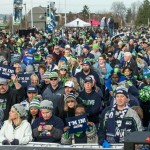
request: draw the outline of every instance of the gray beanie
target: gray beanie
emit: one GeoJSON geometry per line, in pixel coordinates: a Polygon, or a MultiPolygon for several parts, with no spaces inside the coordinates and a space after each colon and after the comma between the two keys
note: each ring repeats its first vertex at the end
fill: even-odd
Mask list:
{"type": "Polygon", "coordinates": [[[21,104],[16,104],[11,107],[14,108],[21,118],[22,117],[26,117],[26,111],[25,107],[21,104]]]}
{"type": "Polygon", "coordinates": [[[41,101],[40,105],[40,109],[46,109],[52,111],[53,109],[53,102],[52,102],[48,100],[45,100],[41,101]]]}

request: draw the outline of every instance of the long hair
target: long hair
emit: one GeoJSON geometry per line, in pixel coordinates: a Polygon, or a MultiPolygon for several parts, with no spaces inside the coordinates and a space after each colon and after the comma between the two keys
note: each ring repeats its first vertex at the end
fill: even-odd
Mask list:
{"type": "MultiPolygon", "coordinates": [[[[25,118],[21,118],[20,116],[14,108],[12,108],[16,114],[17,115],[17,119],[15,120],[17,120],[14,124],[15,126],[19,126],[21,123],[25,118]]],[[[11,122],[13,121],[10,119],[10,116],[8,120],[11,122]]]]}
{"type": "Polygon", "coordinates": [[[74,109],[75,107],[76,109],[77,103],[78,102],[74,99],[70,97],[71,98],[67,98],[67,100],[65,102],[64,107],[64,111],[68,111],[69,107],[68,108],[67,101],[68,99],[74,101],[75,103],[74,109]]]}

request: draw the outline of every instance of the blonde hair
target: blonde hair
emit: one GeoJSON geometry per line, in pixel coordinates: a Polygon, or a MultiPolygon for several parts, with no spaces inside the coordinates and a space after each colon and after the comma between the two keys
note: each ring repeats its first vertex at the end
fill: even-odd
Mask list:
{"type": "MultiPolygon", "coordinates": [[[[17,111],[13,108],[12,108],[16,114],[17,116],[17,120],[16,118],[17,121],[12,123],[14,123],[15,126],[19,126],[21,124],[22,120],[20,116],[17,111]]],[[[9,116],[9,120],[8,118],[9,122],[12,122],[12,121],[9,116]]]]}
{"type": "Polygon", "coordinates": [[[30,80],[31,80],[35,77],[37,80],[37,85],[39,85],[39,78],[35,73],[30,76],[30,80]]]}
{"type": "Polygon", "coordinates": [[[74,84],[74,90],[76,91],[80,91],[81,89],[79,84],[76,78],[74,77],[68,77],[68,81],[72,81],[74,84]]]}
{"type": "Polygon", "coordinates": [[[77,102],[74,98],[70,97],[69,98],[68,97],[66,101],[65,99],[64,110],[64,111],[68,111],[68,107],[67,102],[69,100],[71,100],[75,102],[75,104],[74,108],[76,108],[77,104],[77,102]]]}
{"type": "Polygon", "coordinates": [[[58,63],[58,67],[59,71],[62,65],[66,65],[65,61],[61,60],[60,59],[58,63]]]}

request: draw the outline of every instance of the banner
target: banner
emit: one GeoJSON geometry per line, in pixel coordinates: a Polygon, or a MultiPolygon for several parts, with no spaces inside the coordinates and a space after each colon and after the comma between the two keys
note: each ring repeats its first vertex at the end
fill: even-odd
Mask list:
{"type": "Polygon", "coordinates": [[[32,56],[24,56],[23,59],[23,63],[27,66],[28,65],[32,65],[34,62],[34,57],[32,56]]]}
{"type": "Polygon", "coordinates": [[[69,134],[78,132],[82,131],[86,131],[88,127],[87,122],[87,116],[85,115],[82,115],[78,116],[66,118],[67,125],[70,127],[69,132],[69,134]]]}
{"type": "Polygon", "coordinates": [[[30,78],[31,74],[18,74],[18,82],[24,87],[28,87],[30,84],[30,78]]]}
{"type": "Polygon", "coordinates": [[[0,77],[7,79],[11,79],[11,75],[14,74],[15,74],[15,68],[7,65],[4,65],[0,64],[0,77]]]}

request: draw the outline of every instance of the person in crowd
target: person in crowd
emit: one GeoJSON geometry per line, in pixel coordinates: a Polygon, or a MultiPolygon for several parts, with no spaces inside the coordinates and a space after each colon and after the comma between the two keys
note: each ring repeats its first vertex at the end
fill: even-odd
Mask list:
{"type": "Polygon", "coordinates": [[[100,75],[102,79],[103,78],[105,80],[107,80],[110,75],[111,71],[113,70],[111,66],[109,66],[111,65],[106,62],[106,58],[105,55],[103,55],[98,58],[98,62],[94,64],[94,67],[97,72],[99,75],[99,77],[100,75]]]}
{"type": "Polygon", "coordinates": [[[122,63],[122,67],[128,67],[132,68],[133,74],[133,75],[136,79],[138,74],[138,69],[136,61],[134,61],[133,57],[132,59],[132,54],[129,52],[125,52],[124,55],[124,62],[122,63]]]}
{"type": "Polygon", "coordinates": [[[55,45],[54,48],[52,55],[53,61],[57,66],[58,64],[58,63],[61,57],[63,57],[63,54],[61,53],[58,45],[55,45]]]}
{"type": "Polygon", "coordinates": [[[61,66],[59,72],[59,77],[61,80],[63,87],[65,84],[65,82],[69,79],[67,79],[69,75],[68,72],[68,66],[64,64],[64,65],[61,66]]]}
{"type": "Polygon", "coordinates": [[[55,143],[59,143],[63,132],[64,125],[62,120],[54,115],[53,114],[53,103],[51,101],[47,100],[42,100],[40,104],[40,109],[42,116],[42,117],[36,119],[32,125],[33,137],[35,142],[42,142],[55,143]]]}
{"type": "Polygon", "coordinates": [[[120,64],[120,61],[119,60],[114,58],[114,55],[112,51],[111,51],[107,53],[106,52],[107,58],[108,58],[107,63],[110,64],[110,65],[113,69],[116,65],[120,64]]]}
{"type": "Polygon", "coordinates": [[[78,72],[75,77],[77,78],[78,82],[80,85],[81,89],[83,89],[83,87],[84,79],[89,75],[93,75],[95,79],[96,83],[97,86],[101,88],[101,85],[99,75],[95,72],[97,71],[94,71],[91,67],[91,63],[89,61],[85,60],[84,61],[82,65],[82,69],[81,72],[78,72]]]}
{"type": "Polygon", "coordinates": [[[19,62],[14,62],[13,65],[14,68],[15,66],[15,72],[16,74],[20,74],[22,72],[22,68],[19,62]]]}
{"type": "Polygon", "coordinates": [[[142,131],[143,128],[142,125],[141,121],[137,113],[133,109],[128,106],[128,93],[124,90],[118,89],[120,90],[116,90],[115,95],[115,102],[113,106],[107,107],[106,108],[103,112],[100,119],[101,123],[100,123],[101,125],[99,129],[99,134],[98,132],[99,138],[99,143],[103,143],[103,141],[104,139],[108,141],[110,143],[119,143],[124,142],[124,132],[126,131],[131,132],[138,131],[142,131]]]}
{"type": "Polygon", "coordinates": [[[93,89],[93,81],[91,77],[87,76],[84,81],[84,90],[80,92],[78,98],[80,100],[76,101],[80,104],[82,104],[86,107],[86,111],[87,115],[89,121],[94,123],[98,129],[99,123],[99,116],[101,105],[101,98],[99,94],[94,90],[96,89],[93,89]]]}
{"type": "Polygon", "coordinates": [[[71,49],[70,45],[66,45],[65,48],[64,52],[64,56],[67,60],[70,64],[70,60],[72,56],[71,53],[71,49]]]}
{"type": "Polygon", "coordinates": [[[11,108],[10,112],[9,113],[9,119],[5,121],[3,126],[2,127],[0,131],[0,141],[2,144],[3,145],[22,145],[27,144],[32,141],[32,131],[30,123],[29,124],[25,118],[26,116],[26,111],[24,106],[20,104],[14,104],[11,108]]]}
{"type": "Polygon", "coordinates": [[[77,68],[79,67],[79,64],[76,57],[71,57],[70,62],[69,68],[70,72],[69,70],[70,74],[68,75],[75,77],[77,68]]]}
{"type": "Polygon", "coordinates": [[[80,56],[77,57],[78,66],[75,71],[75,75],[79,72],[81,72],[83,64],[84,58],[80,56]]]}
{"type": "Polygon", "coordinates": [[[36,86],[38,90],[38,94],[41,94],[40,85],[40,78],[37,74],[33,73],[32,75],[31,73],[30,80],[30,84],[36,86]]]}
{"type": "Polygon", "coordinates": [[[40,109],[39,111],[40,105],[40,101],[38,99],[34,99],[30,102],[29,107],[28,118],[28,122],[32,125],[36,118],[38,118],[40,114],[40,109]]]}
{"type": "Polygon", "coordinates": [[[131,82],[131,84],[132,84],[136,87],[137,87],[137,83],[136,79],[132,76],[132,69],[129,67],[124,67],[122,71],[122,73],[125,77],[127,81],[131,82]]]}
{"type": "Polygon", "coordinates": [[[147,47],[146,52],[145,56],[144,54],[144,59],[148,65],[149,67],[150,65],[150,47],[147,47]]]}
{"type": "Polygon", "coordinates": [[[64,107],[63,111],[61,115],[63,116],[62,119],[65,125],[66,125],[66,123],[65,119],[69,117],[73,117],[75,114],[75,109],[77,105],[76,97],[73,93],[69,93],[68,96],[67,94],[64,100],[64,107]]]}
{"type": "Polygon", "coordinates": [[[71,93],[74,94],[75,97],[79,96],[78,95],[75,90],[74,88],[75,88],[74,82],[69,80],[65,83],[64,88],[64,94],[59,98],[57,107],[56,108],[55,115],[63,119],[63,115],[65,102],[66,96],[71,93]]]}
{"type": "MultiPolygon", "coordinates": [[[[64,134],[62,136],[61,140],[61,144],[74,144],[72,143],[79,144],[84,143],[91,144],[98,143],[97,129],[96,128],[93,122],[87,122],[88,128],[86,131],[77,132],[73,134],[69,134],[68,132],[69,128],[68,126],[64,128],[64,134]]],[[[82,105],[77,105],[75,109],[75,116],[78,116],[86,114],[86,110],[84,106],[82,105]]]]}
{"type": "Polygon", "coordinates": [[[46,71],[46,66],[44,64],[40,64],[38,67],[39,78],[41,79],[46,71]]]}
{"type": "Polygon", "coordinates": [[[43,92],[47,87],[50,83],[50,77],[49,79],[50,75],[50,72],[48,71],[47,70],[44,74],[42,80],[41,78],[40,86],[40,90],[42,94],[43,92]]]}
{"type": "Polygon", "coordinates": [[[83,48],[83,55],[82,53],[81,57],[86,58],[94,59],[94,55],[90,53],[90,47],[86,44],[83,48]]]}
{"type": "Polygon", "coordinates": [[[9,116],[9,112],[11,108],[14,104],[19,103],[22,101],[23,101],[24,95],[25,95],[25,91],[23,87],[22,87],[20,83],[18,83],[18,80],[16,75],[12,75],[11,78],[12,82],[13,81],[15,88],[16,89],[12,89],[9,85],[9,83],[8,79],[2,78],[0,76],[0,108],[3,109],[4,113],[4,120],[7,120],[9,116]]]}
{"type": "Polygon", "coordinates": [[[92,45],[92,51],[90,53],[94,55],[95,62],[99,57],[100,55],[101,57],[101,54],[99,50],[100,49],[98,43],[96,43],[92,45]]]}
{"type": "Polygon", "coordinates": [[[29,85],[27,88],[27,98],[20,103],[25,107],[25,108],[28,113],[29,109],[29,106],[31,101],[36,97],[37,97],[38,93],[38,90],[36,86],[34,85],[29,85]]]}
{"type": "Polygon", "coordinates": [[[56,72],[51,72],[49,76],[50,80],[50,83],[48,87],[47,85],[47,87],[42,94],[43,99],[46,99],[53,102],[54,110],[55,113],[56,106],[57,108],[58,100],[64,93],[64,88],[63,88],[61,83],[59,79],[58,73],[56,72]]]}
{"type": "Polygon", "coordinates": [[[46,70],[49,71],[49,72],[58,70],[58,66],[57,65],[53,63],[53,56],[50,54],[46,56],[46,62],[45,60],[46,66],[46,70]]]}

